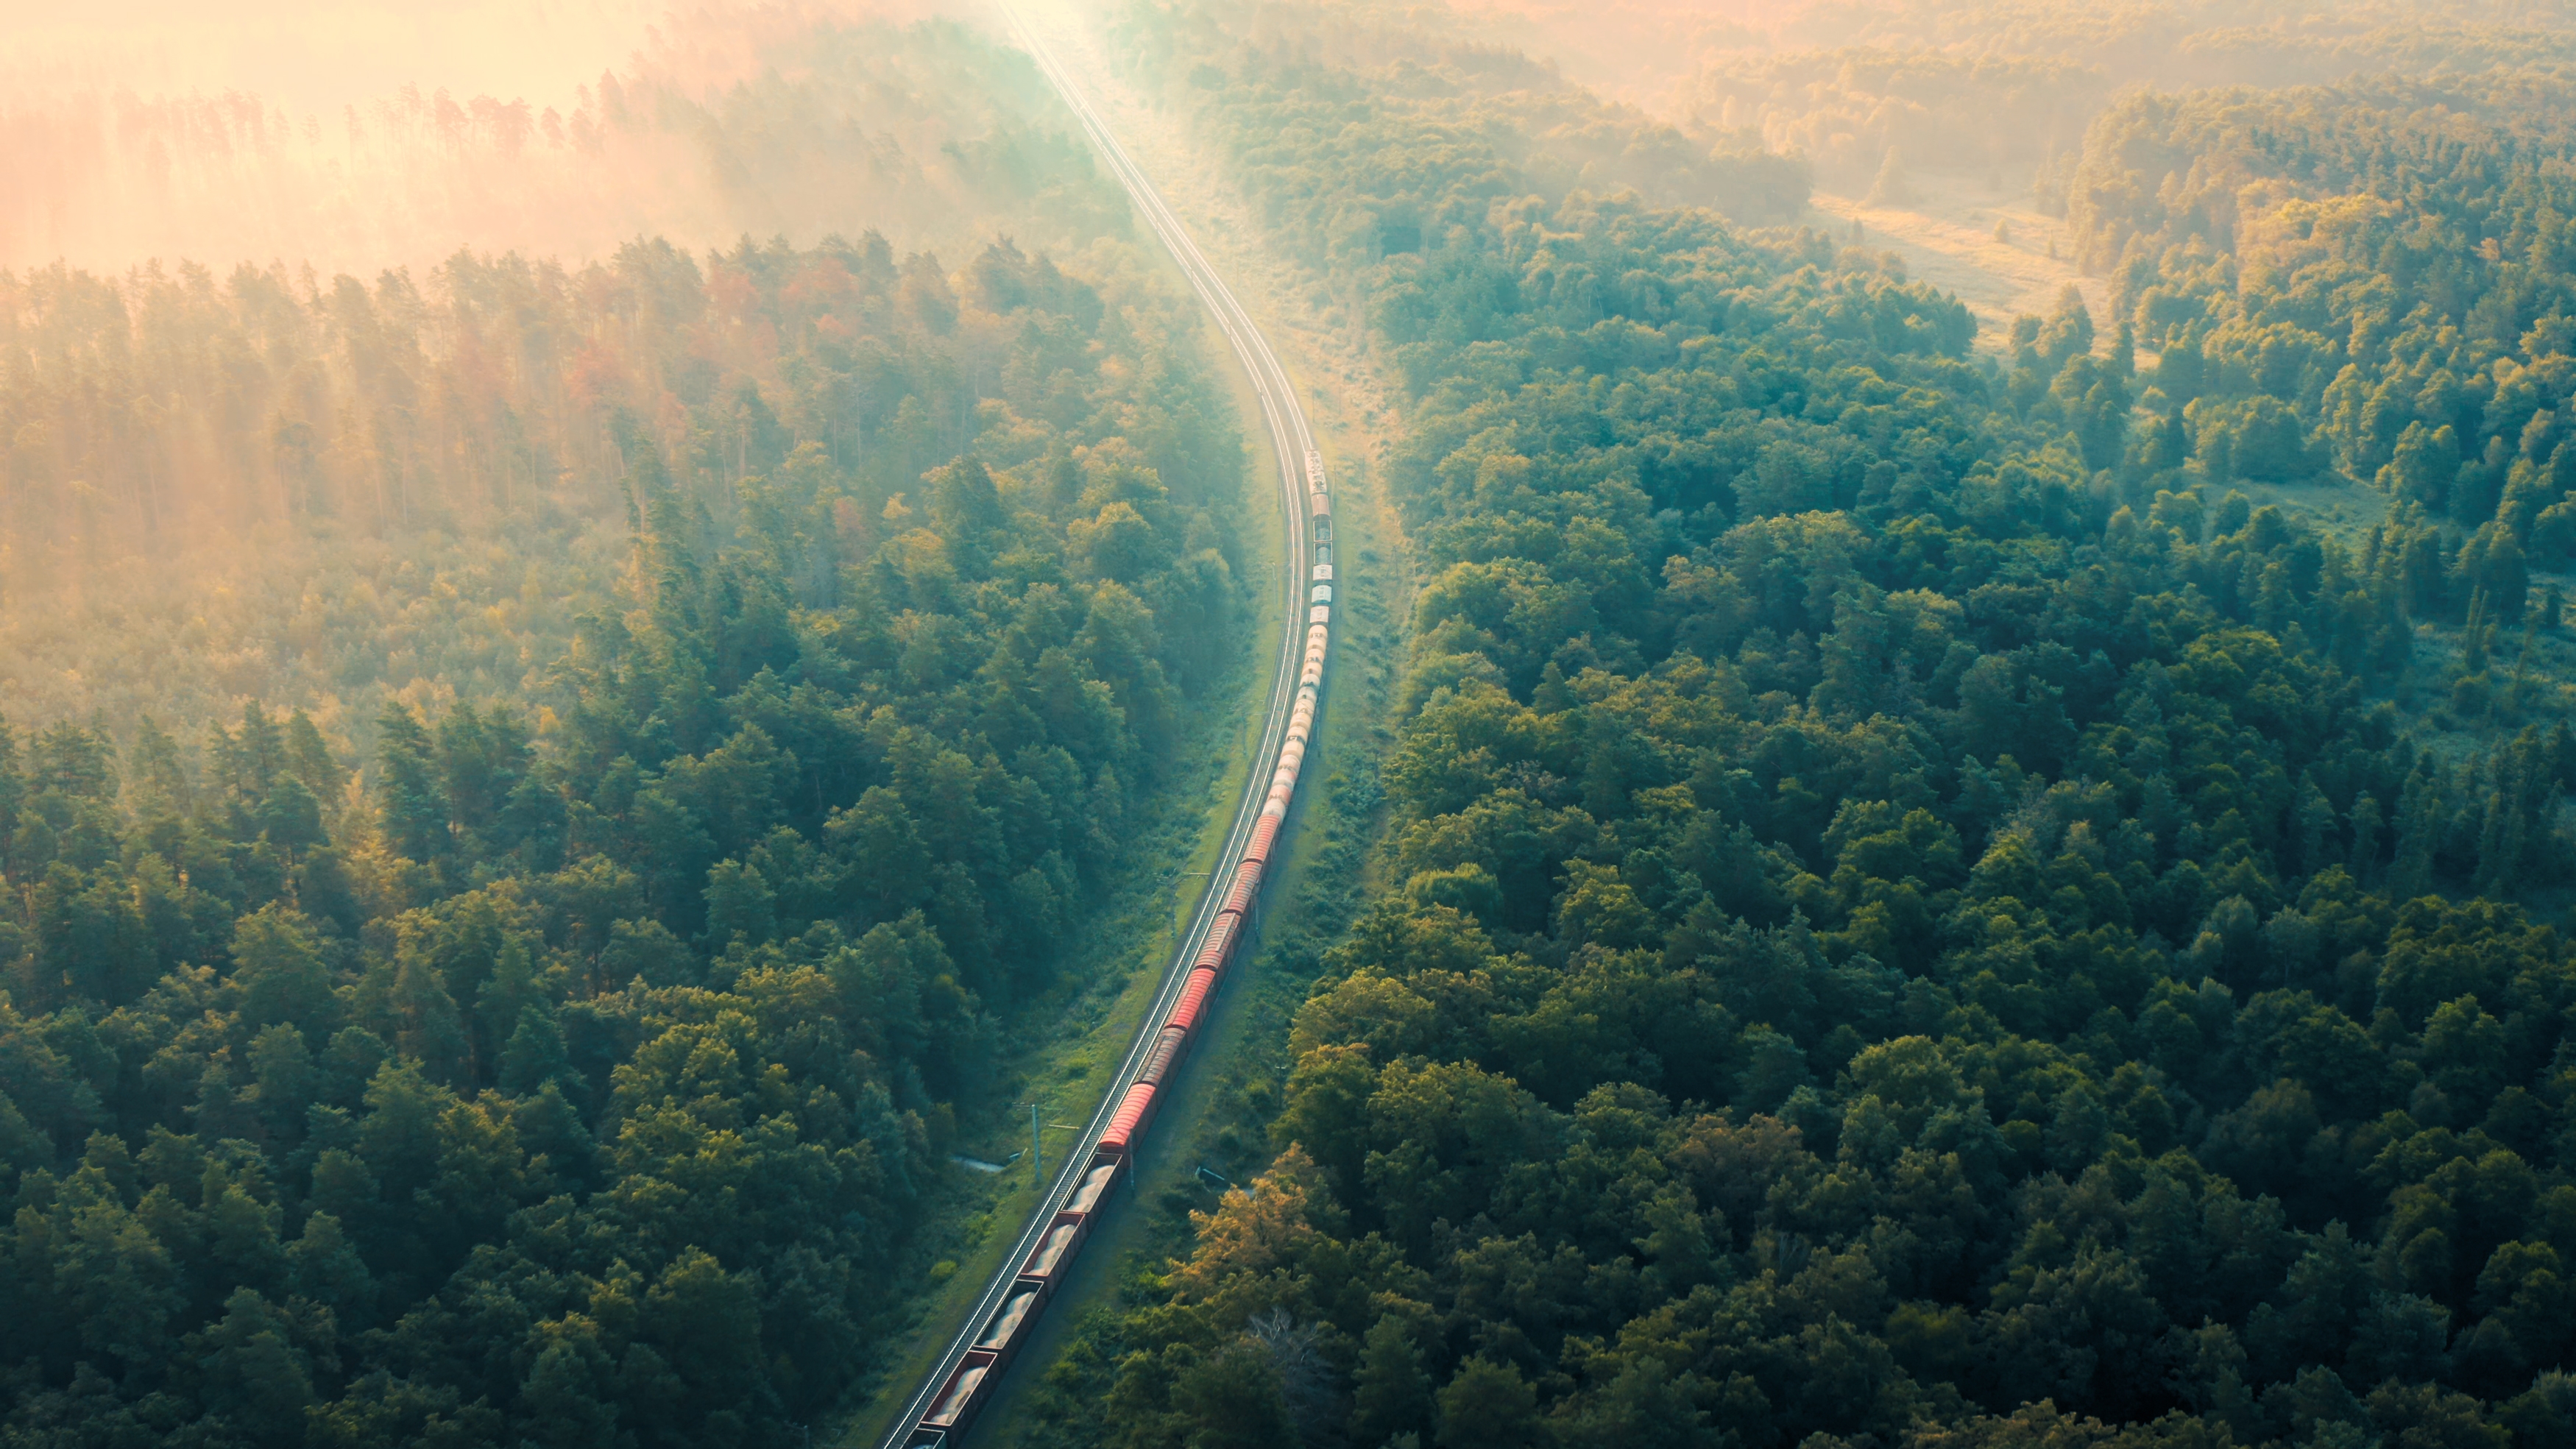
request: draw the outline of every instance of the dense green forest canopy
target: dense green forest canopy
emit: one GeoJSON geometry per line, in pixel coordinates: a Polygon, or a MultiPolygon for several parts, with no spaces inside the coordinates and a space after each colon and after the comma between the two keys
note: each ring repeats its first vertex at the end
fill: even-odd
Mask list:
{"type": "MultiPolygon", "coordinates": [[[[62,710],[14,693],[0,737],[0,1178],[14,1217],[0,1248],[0,1443],[740,1445],[779,1443],[867,1382],[926,1267],[919,1245],[958,1116],[991,1096],[999,1043],[1057,978],[1180,779],[1187,715],[1242,654],[1241,437],[1189,303],[1113,242],[1062,263],[992,239],[957,269],[868,235],[806,247],[750,242],[704,258],[646,239],[593,266],[462,255],[422,283],[177,267],[106,280],[66,267],[0,280],[0,414],[9,420],[9,609],[152,621],[140,638],[65,627],[56,661],[119,684],[62,710]],[[280,636],[224,633],[256,611],[152,619],[155,602],[104,599],[122,579],[195,568],[201,532],[281,546],[296,579],[280,636]],[[153,674],[206,647],[274,653],[239,672],[153,674]]],[[[1106,184],[1033,168],[1022,202],[1078,182],[1125,223],[1106,184]]]]}
{"type": "Polygon", "coordinates": [[[2576,382],[2559,301],[2567,149],[2546,82],[2495,81],[2480,104],[2390,81],[2330,92],[2135,98],[2098,124],[2082,158],[2079,224],[2122,278],[2118,316],[2093,318],[2077,294],[2012,329],[2003,367],[1970,363],[1967,314],[1884,257],[1627,196],[1550,195],[1480,112],[1481,55],[1330,62],[1277,15],[1186,3],[1134,13],[1139,73],[1188,105],[1285,244],[1335,286],[1360,289],[1407,413],[1384,470],[1423,574],[1385,786],[1387,889],[1335,950],[1296,1022],[1267,1173],[1202,1216],[1187,1260],[1141,1282],[1056,1368],[1050,1441],[1146,1446],[1347,1442],[1360,1445],[2558,1444],[2574,1434],[2576,955],[2556,925],[2575,866],[2576,745],[2542,669],[2563,622],[2526,541],[2570,486],[2562,427],[2576,382]],[[2250,496],[2291,480],[2390,501],[2384,522],[2358,530],[2250,496]]]}

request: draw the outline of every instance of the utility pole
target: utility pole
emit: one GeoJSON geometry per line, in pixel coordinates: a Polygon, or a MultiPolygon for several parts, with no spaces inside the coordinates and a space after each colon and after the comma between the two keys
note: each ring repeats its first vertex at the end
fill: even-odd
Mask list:
{"type": "Polygon", "coordinates": [[[1043,1176],[1040,1120],[1040,1104],[1034,1100],[1030,1103],[1032,1139],[1031,1155],[1032,1165],[1032,1189],[1042,1188],[1043,1176]]]}

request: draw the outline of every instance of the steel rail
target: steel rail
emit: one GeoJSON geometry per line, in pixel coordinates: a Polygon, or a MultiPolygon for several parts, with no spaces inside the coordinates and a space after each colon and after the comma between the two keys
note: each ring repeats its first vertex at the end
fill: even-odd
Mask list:
{"type": "MultiPolygon", "coordinates": [[[[1085,95],[1016,11],[1005,5],[1002,11],[1019,40],[1075,117],[1222,331],[1254,385],[1277,462],[1288,565],[1280,581],[1281,641],[1263,729],[1222,854],[1109,1090],[1088,1121],[1076,1147],[1062,1155],[1047,1189],[969,1314],[889,1428],[882,1449],[901,1448],[956,1370],[1091,1163],[1104,1130],[1130,1085],[1137,1079],[1218,915],[1260,816],[1293,710],[1304,643],[1303,608],[1310,555],[1303,462],[1313,436],[1288,375],[1249,315],[1085,95]]],[[[1272,847],[1273,861],[1285,854],[1284,844],[1272,847]]],[[[1131,1150],[1128,1173],[1138,1170],[1131,1150]]]]}

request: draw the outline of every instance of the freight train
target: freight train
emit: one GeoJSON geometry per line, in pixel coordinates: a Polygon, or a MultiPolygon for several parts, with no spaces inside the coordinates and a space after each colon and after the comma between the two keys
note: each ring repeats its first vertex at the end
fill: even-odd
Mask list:
{"type": "Polygon", "coordinates": [[[1309,449],[1304,457],[1312,565],[1304,586],[1305,644],[1294,702],[1261,813],[1240,855],[1234,859],[1222,907],[1206,935],[1182,989],[1154,1030],[1154,1043],[1081,1171],[1079,1185],[1051,1221],[966,1352],[902,1439],[905,1449],[954,1449],[1062,1283],[1111,1192],[1134,1173],[1135,1152],[1209,1012],[1213,995],[1242,941],[1264,877],[1281,850],[1281,832],[1315,727],[1330,633],[1334,581],[1331,503],[1320,454],[1309,449]]]}

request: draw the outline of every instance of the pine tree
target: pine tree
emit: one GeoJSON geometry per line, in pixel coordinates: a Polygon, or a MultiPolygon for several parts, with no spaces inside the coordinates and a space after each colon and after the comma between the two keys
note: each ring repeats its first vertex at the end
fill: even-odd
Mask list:
{"type": "Polygon", "coordinates": [[[284,749],[285,767],[327,808],[338,802],[346,777],[317,728],[303,709],[299,708],[292,713],[285,727],[284,749]]]}
{"type": "Polygon", "coordinates": [[[382,825],[390,844],[401,856],[428,864],[450,853],[449,806],[440,784],[429,735],[408,705],[389,703],[379,719],[377,794],[382,825]]]}

